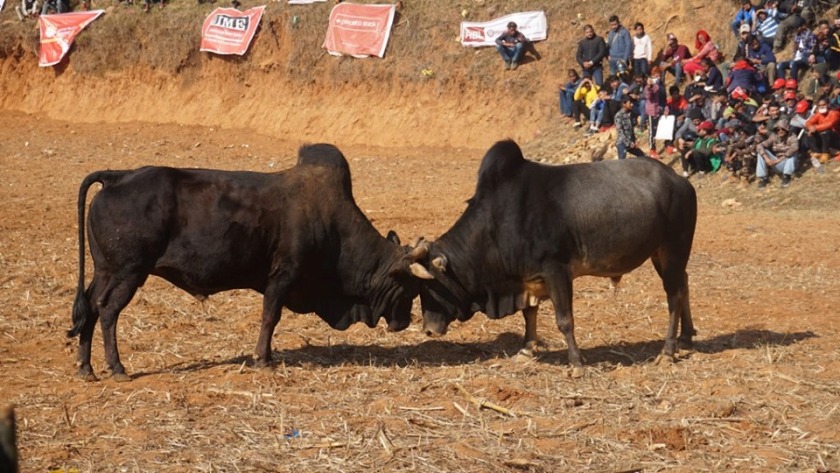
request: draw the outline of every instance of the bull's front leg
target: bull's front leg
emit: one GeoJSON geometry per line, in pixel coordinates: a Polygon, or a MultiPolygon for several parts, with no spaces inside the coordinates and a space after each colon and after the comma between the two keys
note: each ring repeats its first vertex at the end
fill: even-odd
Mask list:
{"type": "Polygon", "coordinates": [[[272,357],[271,340],[276,327],[281,318],[281,311],[287,297],[289,285],[287,277],[280,280],[270,282],[264,294],[260,333],[255,350],[255,367],[270,367],[272,364],[272,357]]]}
{"type": "Polygon", "coordinates": [[[582,368],[582,357],[574,336],[574,322],[572,306],[572,277],[570,273],[565,267],[545,278],[548,286],[550,298],[551,298],[555,308],[556,323],[559,329],[566,339],[569,364],[576,368],[582,368]]]}

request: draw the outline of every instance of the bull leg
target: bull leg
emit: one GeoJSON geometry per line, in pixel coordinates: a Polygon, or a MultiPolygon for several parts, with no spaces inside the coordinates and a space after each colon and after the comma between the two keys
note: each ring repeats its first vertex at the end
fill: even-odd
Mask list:
{"type": "Polygon", "coordinates": [[[568,348],[568,355],[569,363],[575,368],[582,368],[582,358],[574,336],[574,323],[572,301],[573,289],[572,278],[568,271],[564,269],[544,279],[548,282],[549,294],[555,308],[556,322],[558,327],[565,337],[568,348]]]}
{"type": "Polygon", "coordinates": [[[529,306],[522,309],[522,313],[525,320],[525,333],[523,347],[516,356],[516,359],[520,361],[524,361],[533,359],[534,353],[537,349],[539,344],[537,336],[537,318],[538,306],[529,306]]]}
{"type": "Polygon", "coordinates": [[[79,334],[79,345],[77,355],[77,361],[79,368],[78,376],[87,381],[97,381],[91,365],[91,357],[92,339],[96,324],[99,318],[99,311],[97,305],[90,303],[97,298],[98,288],[102,287],[101,282],[95,274],[93,280],[86,290],[85,295],[87,302],[86,318],[79,334]]]}
{"type": "Polygon", "coordinates": [[[281,318],[281,313],[285,298],[288,291],[290,278],[285,278],[285,280],[273,283],[269,285],[264,294],[260,333],[255,350],[256,359],[255,366],[260,367],[269,367],[272,363],[272,356],[271,341],[275,329],[281,318]]]}
{"type": "Polygon", "coordinates": [[[693,325],[688,307],[688,296],[687,275],[683,269],[677,270],[668,266],[669,256],[662,257],[661,253],[657,253],[652,256],[652,261],[657,272],[661,277],[668,301],[669,321],[665,342],[660,361],[673,361],[678,349],[677,344],[677,330],[681,327],[681,339],[687,337],[689,344],[694,331],[693,325]]]}
{"type": "Polygon", "coordinates": [[[126,382],[132,380],[126,373],[119,356],[116,335],[116,326],[119,315],[132,299],[137,290],[145,280],[145,275],[136,274],[114,283],[109,283],[109,287],[103,292],[103,296],[96,301],[100,315],[100,324],[103,335],[106,362],[112,374],[112,379],[119,382],[126,382]]]}
{"type": "Polygon", "coordinates": [[[681,326],[678,341],[681,347],[690,348],[693,346],[693,337],[696,333],[693,323],[690,307],[690,302],[688,281],[688,277],[687,273],[684,273],[684,284],[682,288],[682,296],[680,299],[681,304],[680,316],[681,326]]]}

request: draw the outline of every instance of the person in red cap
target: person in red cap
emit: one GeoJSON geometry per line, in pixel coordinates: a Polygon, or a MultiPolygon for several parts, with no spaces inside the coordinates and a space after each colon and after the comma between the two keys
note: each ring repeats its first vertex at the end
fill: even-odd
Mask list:
{"type": "Polygon", "coordinates": [[[797,80],[793,78],[788,78],[790,79],[785,80],[785,84],[784,86],[786,90],[791,90],[796,91],[798,87],[798,82],[797,80]]]}
{"type": "Polygon", "coordinates": [[[826,163],[829,159],[831,151],[840,151],[840,111],[830,108],[827,98],[820,98],[817,103],[815,112],[805,123],[804,128],[807,133],[805,140],[805,144],[811,155],[817,158],[821,164],[826,163]]]}
{"type": "Polygon", "coordinates": [[[751,94],[755,92],[759,83],[761,82],[762,78],[755,67],[744,57],[738,57],[735,60],[725,81],[727,92],[731,94],[736,88],[740,88],[751,94]]]}
{"type": "Polygon", "coordinates": [[[785,88],[786,80],[782,78],[778,78],[773,82],[772,89],[775,91],[785,88]]]}
{"type": "Polygon", "coordinates": [[[684,154],[681,154],[681,162],[683,170],[683,176],[688,177],[695,172],[701,175],[715,171],[721,166],[723,146],[722,148],[715,133],[715,124],[707,120],[702,122],[697,126],[698,136],[694,143],[693,147],[684,154]]]}

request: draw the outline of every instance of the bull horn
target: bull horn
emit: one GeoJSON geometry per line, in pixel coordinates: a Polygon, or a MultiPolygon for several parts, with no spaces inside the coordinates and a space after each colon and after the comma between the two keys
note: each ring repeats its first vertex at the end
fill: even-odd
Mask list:
{"type": "Polygon", "coordinates": [[[410,265],[410,270],[413,275],[421,279],[428,280],[433,280],[434,276],[421,264],[415,262],[410,265]]]}
{"type": "Polygon", "coordinates": [[[432,260],[431,264],[437,269],[442,272],[445,272],[448,261],[446,257],[442,255],[437,257],[436,257],[432,260]]]}
{"type": "Polygon", "coordinates": [[[429,249],[429,243],[421,239],[417,242],[417,246],[412,249],[406,256],[410,261],[415,262],[424,258],[428,255],[429,249]]]}

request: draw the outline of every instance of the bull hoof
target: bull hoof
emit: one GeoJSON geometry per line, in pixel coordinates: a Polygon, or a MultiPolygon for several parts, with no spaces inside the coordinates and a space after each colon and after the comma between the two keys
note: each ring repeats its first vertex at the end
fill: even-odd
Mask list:
{"type": "Polygon", "coordinates": [[[131,381],[132,379],[130,376],[123,372],[124,373],[116,373],[112,374],[111,379],[119,383],[122,383],[131,381]]]}
{"type": "Polygon", "coordinates": [[[89,382],[94,382],[98,381],[98,379],[94,373],[89,369],[80,369],[78,373],[78,377],[83,380],[89,382]]]}
{"type": "Polygon", "coordinates": [[[676,361],[676,357],[672,354],[668,354],[662,353],[656,358],[655,363],[657,365],[673,365],[676,361]]]}
{"type": "Polygon", "coordinates": [[[274,365],[272,361],[271,360],[267,360],[260,358],[259,358],[254,361],[254,368],[263,369],[273,369],[274,365]]]}
{"type": "Polygon", "coordinates": [[[529,348],[523,348],[514,356],[513,360],[517,362],[524,363],[532,361],[535,359],[535,355],[533,349],[529,348]]]}
{"type": "Polygon", "coordinates": [[[679,348],[684,349],[692,349],[694,348],[694,344],[692,340],[693,339],[687,338],[688,339],[679,338],[678,340],[678,344],[679,348]]]}
{"type": "Polygon", "coordinates": [[[570,372],[570,377],[574,379],[578,379],[583,377],[585,375],[585,371],[583,367],[581,366],[573,366],[570,372]]]}

